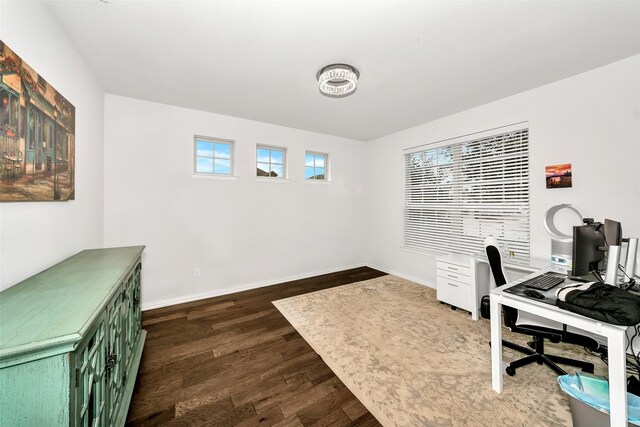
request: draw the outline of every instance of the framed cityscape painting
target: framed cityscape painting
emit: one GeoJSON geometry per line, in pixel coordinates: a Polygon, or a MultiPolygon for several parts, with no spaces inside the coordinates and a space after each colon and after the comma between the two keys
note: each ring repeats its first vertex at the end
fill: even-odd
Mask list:
{"type": "Polygon", "coordinates": [[[66,201],[75,199],[74,173],[75,169],[75,107],[22,59],[0,40],[0,202],[41,201],[66,201]]]}
{"type": "Polygon", "coordinates": [[[557,165],[547,166],[545,167],[546,177],[546,189],[557,188],[565,188],[572,187],[572,164],[558,164],[557,165]]]}

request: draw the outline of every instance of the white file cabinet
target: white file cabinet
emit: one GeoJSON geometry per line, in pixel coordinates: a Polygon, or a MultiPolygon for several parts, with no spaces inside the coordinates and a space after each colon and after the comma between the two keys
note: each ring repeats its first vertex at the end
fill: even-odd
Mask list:
{"type": "Polygon", "coordinates": [[[484,270],[480,273],[484,275],[488,274],[488,269],[477,263],[473,257],[467,255],[455,254],[450,254],[436,258],[437,274],[437,299],[442,302],[450,305],[470,312],[473,320],[478,320],[480,301],[483,291],[488,294],[488,289],[479,289],[487,286],[480,286],[476,279],[478,272],[478,268],[484,270]]]}

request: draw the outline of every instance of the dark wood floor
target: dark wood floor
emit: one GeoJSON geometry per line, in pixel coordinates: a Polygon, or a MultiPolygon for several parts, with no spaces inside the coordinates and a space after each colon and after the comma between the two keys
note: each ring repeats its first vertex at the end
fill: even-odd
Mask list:
{"type": "Polygon", "coordinates": [[[148,333],[127,421],[129,425],[166,425],[257,426],[380,426],[378,422],[343,384],[270,302],[275,300],[381,276],[382,272],[363,267],[204,300],[143,312],[143,326],[148,333]]]}

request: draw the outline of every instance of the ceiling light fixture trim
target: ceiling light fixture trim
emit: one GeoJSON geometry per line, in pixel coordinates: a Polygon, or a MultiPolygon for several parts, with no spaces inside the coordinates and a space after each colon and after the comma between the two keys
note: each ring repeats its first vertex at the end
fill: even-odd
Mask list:
{"type": "Polygon", "coordinates": [[[347,64],[331,64],[322,68],[318,71],[316,76],[320,91],[323,95],[334,98],[340,98],[348,96],[355,92],[360,74],[356,68],[347,64]]]}

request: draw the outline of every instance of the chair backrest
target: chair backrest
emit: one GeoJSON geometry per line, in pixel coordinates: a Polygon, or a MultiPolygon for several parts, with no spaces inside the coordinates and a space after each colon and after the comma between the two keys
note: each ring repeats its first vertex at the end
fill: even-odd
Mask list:
{"type": "MultiPolygon", "coordinates": [[[[497,287],[507,284],[508,280],[504,270],[503,262],[498,240],[492,236],[488,236],[484,242],[485,250],[489,265],[497,287]]],[[[518,310],[511,307],[503,306],[504,317],[505,325],[509,327],[515,326],[518,316],[518,310]]]]}
{"type": "Polygon", "coordinates": [[[498,240],[494,236],[489,236],[484,240],[485,251],[495,282],[498,287],[507,283],[507,279],[504,270],[502,260],[502,255],[500,251],[498,240]]]}

